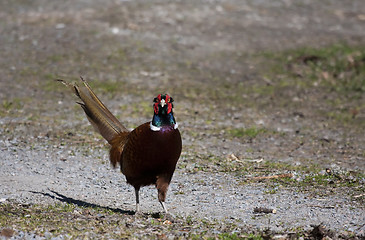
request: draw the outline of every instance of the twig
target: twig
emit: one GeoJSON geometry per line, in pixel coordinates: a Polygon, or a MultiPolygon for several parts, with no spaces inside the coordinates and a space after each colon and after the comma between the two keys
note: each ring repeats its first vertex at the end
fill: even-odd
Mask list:
{"type": "Polygon", "coordinates": [[[254,208],[253,212],[256,213],[275,213],[277,212],[276,209],[265,208],[261,207],[257,207],[255,208],[254,208]]]}
{"type": "Polygon", "coordinates": [[[263,162],[263,158],[259,158],[261,159],[248,159],[245,161],[249,162],[253,162],[258,163],[263,162]]]}
{"type": "Polygon", "coordinates": [[[232,153],[233,154],[231,154],[227,156],[227,160],[239,162],[239,163],[252,162],[259,163],[263,161],[263,158],[259,159],[246,159],[242,160],[237,157],[237,156],[232,153]]]}
{"type": "Polygon", "coordinates": [[[249,180],[260,180],[271,179],[286,178],[288,177],[289,178],[293,177],[293,174],[292,173],[288,173],[286,174],[282,174],[269,176],[265,176],[253,177],[249,178],[249,180]]]}
{"type": "Polygon", "coordinates": [[[331,205],[326,206],[314,205],[310,205],[307,207],[320,208],[333,209],[336,207],[331,205]]]}
{"type": "Polygon", "coordinates": [[[359,198],[365,196],[365,193],[364,193],[362,194],[360,194],[353,197],[355,198],[359,198]]]}

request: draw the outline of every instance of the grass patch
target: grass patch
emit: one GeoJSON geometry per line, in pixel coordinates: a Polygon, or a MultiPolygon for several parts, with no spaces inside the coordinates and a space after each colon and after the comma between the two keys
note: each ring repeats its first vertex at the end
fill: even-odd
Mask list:
{"type": "MultiPolygon", "coordinates": [[[[12,203],[0,204],[0,226],[3,227],[13,228],[38,235],[45,236],[46,233],[56,236],[61,234],[64,235],[68,235],[76,238],[87,235],[85,234],[92,229],[94,229],[94,233],[105,233],[110,230],[118,224],[118,219],[108,217],[112,215],[112,212],[102,208],[79,207],[72,204],[59,204],[46,206],[36,205],[24,205],[12,203]]],[[[114,237],[120,236],[122,235],[113,233],[115,231],[110,231],[109,236],[114,237]]],[[[126,231],[125,233],[129,236],[131,233],[126,231]]]]}
{"type": "Polygon", "coordinates": [[[307,47],[288,50],[281,53],[261,53],[260,56],[265,56],[268,60],[270,66],[266,71],[269,76],[273,74],[277,76],[281,76],[282,82],[292,81],[296,86],[303,87],[314,87],[319,86],[329,90],[341,93],[354,93],[358,96],[365,91],[365,50],[363,46],[351,46],[344,44],[337,44],[322,48],[309,48],[307,47]]]}
{"type": "Polygon", "coordinates": [[[356,92],[363,93],[365,90],[365,51],[363,47],[351,47],[347,45],[338,44],[340,45],[334,45],[327,48],[316,49],[310,48],[304,48],[294,54],[292,60],[288,63],[293,65],[302,66],[303,74],[309,76],[323,86],[328,87],[332,90],[339,92],[356,92]]]}
{"type": "Polygon", "coordinates": [[[243,137],[254,138],[258,135],[262,133],[268,132],[267,131],[267,129],[254,127],[249,127],[251,128],[238,128],[230,129],[227,131],[230,137],[241,138],[243,137]]]}
{"type": "Polygon", "coordinates": [[[142,239],[159,239],[163,238],[194,239],[223,239],[227,240],[242,239],[263,239],[261,233],[246,233],[242,231],[237,231],[237,225],[230,223],[224,224],[221,222],[212,222],[202,219],[196,219],[191,216],[185,218],[164,216],[160,214],[152,213],[137,215],[132,215],[128,212],[124,212],[120,210],[94,206],[80,206],[73,204],[58,204],[45,206],[41,205],[26,205],[13,202],[9,202],[0,204],[0,230],[5,229],[10,229],[16,235],[17,230],[47,238],[62,236],[61,238],[76,239],[92,238],[93,239],[142,239]]]}
{"type": "Polygon", "coordinates": [[[0,107],[0,117],[3,116],[5,116],[12,112],[22,109],[24,104],[23,105],[23,100],[19,98],[13,98],[11,99],[5,99],[1,102],[0,107]]]}
{"type": "Polygon", "coordinates": [[[264,182],[267,189],[266,194],[276,194],[279,188],[288,188],[296,191],[317,192],[321,193],[333,189],[337,189],[345,191],[347,195],[353,196],[355,201],[360,202],[364,202],[365,196],[360,195],[365,191],[363,184],[365,181],[365,174],[359,172],[325,169],[319,167],[318,165],[310,163],[299,165],[293,165],[289,163],[269,161],[253,161],[250,159],[240,159],[228,156],[223,158],[213,155],[196,154],[189,156],[184,156],[185,159],[179,164],[188,171],[193,172],[228,172],[234,174],[241,179],[241,184],[255,184],[258,182],[264,182]],[[260,177],[269,177],[277,175],[281,177],[263,179],[260,177]],[[185,164],[185,162],[193,161],[188,159],[195,159],[193,164],[185,164]],[[291,173],[293,176],[286,176],[291,173]]]}
{"type": "Polygon", "coordinates": [[[239,236],[238,234],[234,233],[223,233],[218,235],[218,239],[223,240],[235,240],[244,239],[255,240],[259,240],[264,239],[260,236],[257,236],[252,234],[245,236],[239,236]]]}

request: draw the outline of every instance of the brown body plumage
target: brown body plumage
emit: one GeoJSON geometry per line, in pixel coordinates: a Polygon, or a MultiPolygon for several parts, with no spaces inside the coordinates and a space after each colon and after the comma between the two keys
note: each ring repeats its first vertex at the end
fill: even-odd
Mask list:
{"type": "Polygon", "coordinates": [[[128,183],[134,187],[136,195],[136,211],[139,211],[139,191],[140,187],[148,185],[156,185],[159,201],[166,213],[167,210],[164,204],[168,187],[174,172],[178,159],[180,155],[182,146],[180,133],[172,113],[172,99],[167,95],[159,95],[154,101],[154,106],[155,114],[152,122],[148,122],[141,125],[132,131],[128,131],[105,106],[94,93],[86,81],[81,78],[87,90],[87,94],[75,84],[71,84],[61,80],[57,80],[72,88],[75,93],[82,101],[80,104],[94,128],[106,139],[111,146],[110,151],[110,159],[111,163],[115,168],[119,164],[122,172],[126,177],[128,183]]]}

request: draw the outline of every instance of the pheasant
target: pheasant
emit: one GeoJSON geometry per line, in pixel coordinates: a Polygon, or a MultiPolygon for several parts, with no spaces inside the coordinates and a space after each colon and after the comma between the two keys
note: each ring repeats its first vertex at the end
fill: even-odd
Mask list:
{"type": "Polygon", "coordinates": [[[107,141],[110,145],[110,162],[115,169],[119,164],[122,173],[125,175],[127,183],[133,186],[135,190],[136,206],[136,212],[140,212],[139,197],[139,191],[141,187],[149,185],[155,185],[158,192],[158,199],[164,211],[168,213],[165,203],[166,196],[176,165],[181,153],[182,145],[181,136],[173,112],[173,98],[166,94],[159,94],[153,101],[153,106],[154,114],[151,122],[147,122],[130,131],[121,124],[117,119],[99,99],[92,90],[86,80],[81,77],[82,82],[86,88],[86,92],[80,88],[77,84],[72,84],[60,79],[56,79],[71,88],[76,95],[82,102],[77,102],[83,109],[88,119],[93,126],[107,141]]]}

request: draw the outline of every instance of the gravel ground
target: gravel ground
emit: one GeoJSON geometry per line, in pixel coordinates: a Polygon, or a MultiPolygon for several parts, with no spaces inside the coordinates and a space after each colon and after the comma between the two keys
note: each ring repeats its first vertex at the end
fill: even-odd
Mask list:
{"type": "MultiPolygon", "coordinates": [[[[311,193],[298,192],[288,189],[280,189],[274,194],[266,194],[270,188],[261,183],[242,185],[243,176],[234,176],[228,173],[196,172],[187,172],[178,168],[172,182],[167,202],[172,215],[183,217],[192,216],[212,222],[224,222],[228,224],[238,224],[259,231],[269,229],[275,232],[289,232],[299,228],[309,230],[318,225],[341,232],[354,232],[361,236],[365,232],[364,219],[364,212],[361,206],[350,197],[340,193],[327,196],[316,196],[311,193]],[[264,207],[278,210],[275,214],[254,214],[254,207],[264,207]]],[[[86,155],[78,149],[59,146],[45,146],[32,149],[28,147],[19,148],[17,141],[1,143],[1,202],[14,201],[26,204],[53,204],[61,202],[92,205],[120,209],[126,213],[135,211],[135,202],[133,188],[127,185],[123,175],[109,166],[105,148],[93,151],[86,155]]],[[[141,211],[153,213],[161,211],[155,188],[151,186],[143,189],[141,193],[141,211]]]]}

